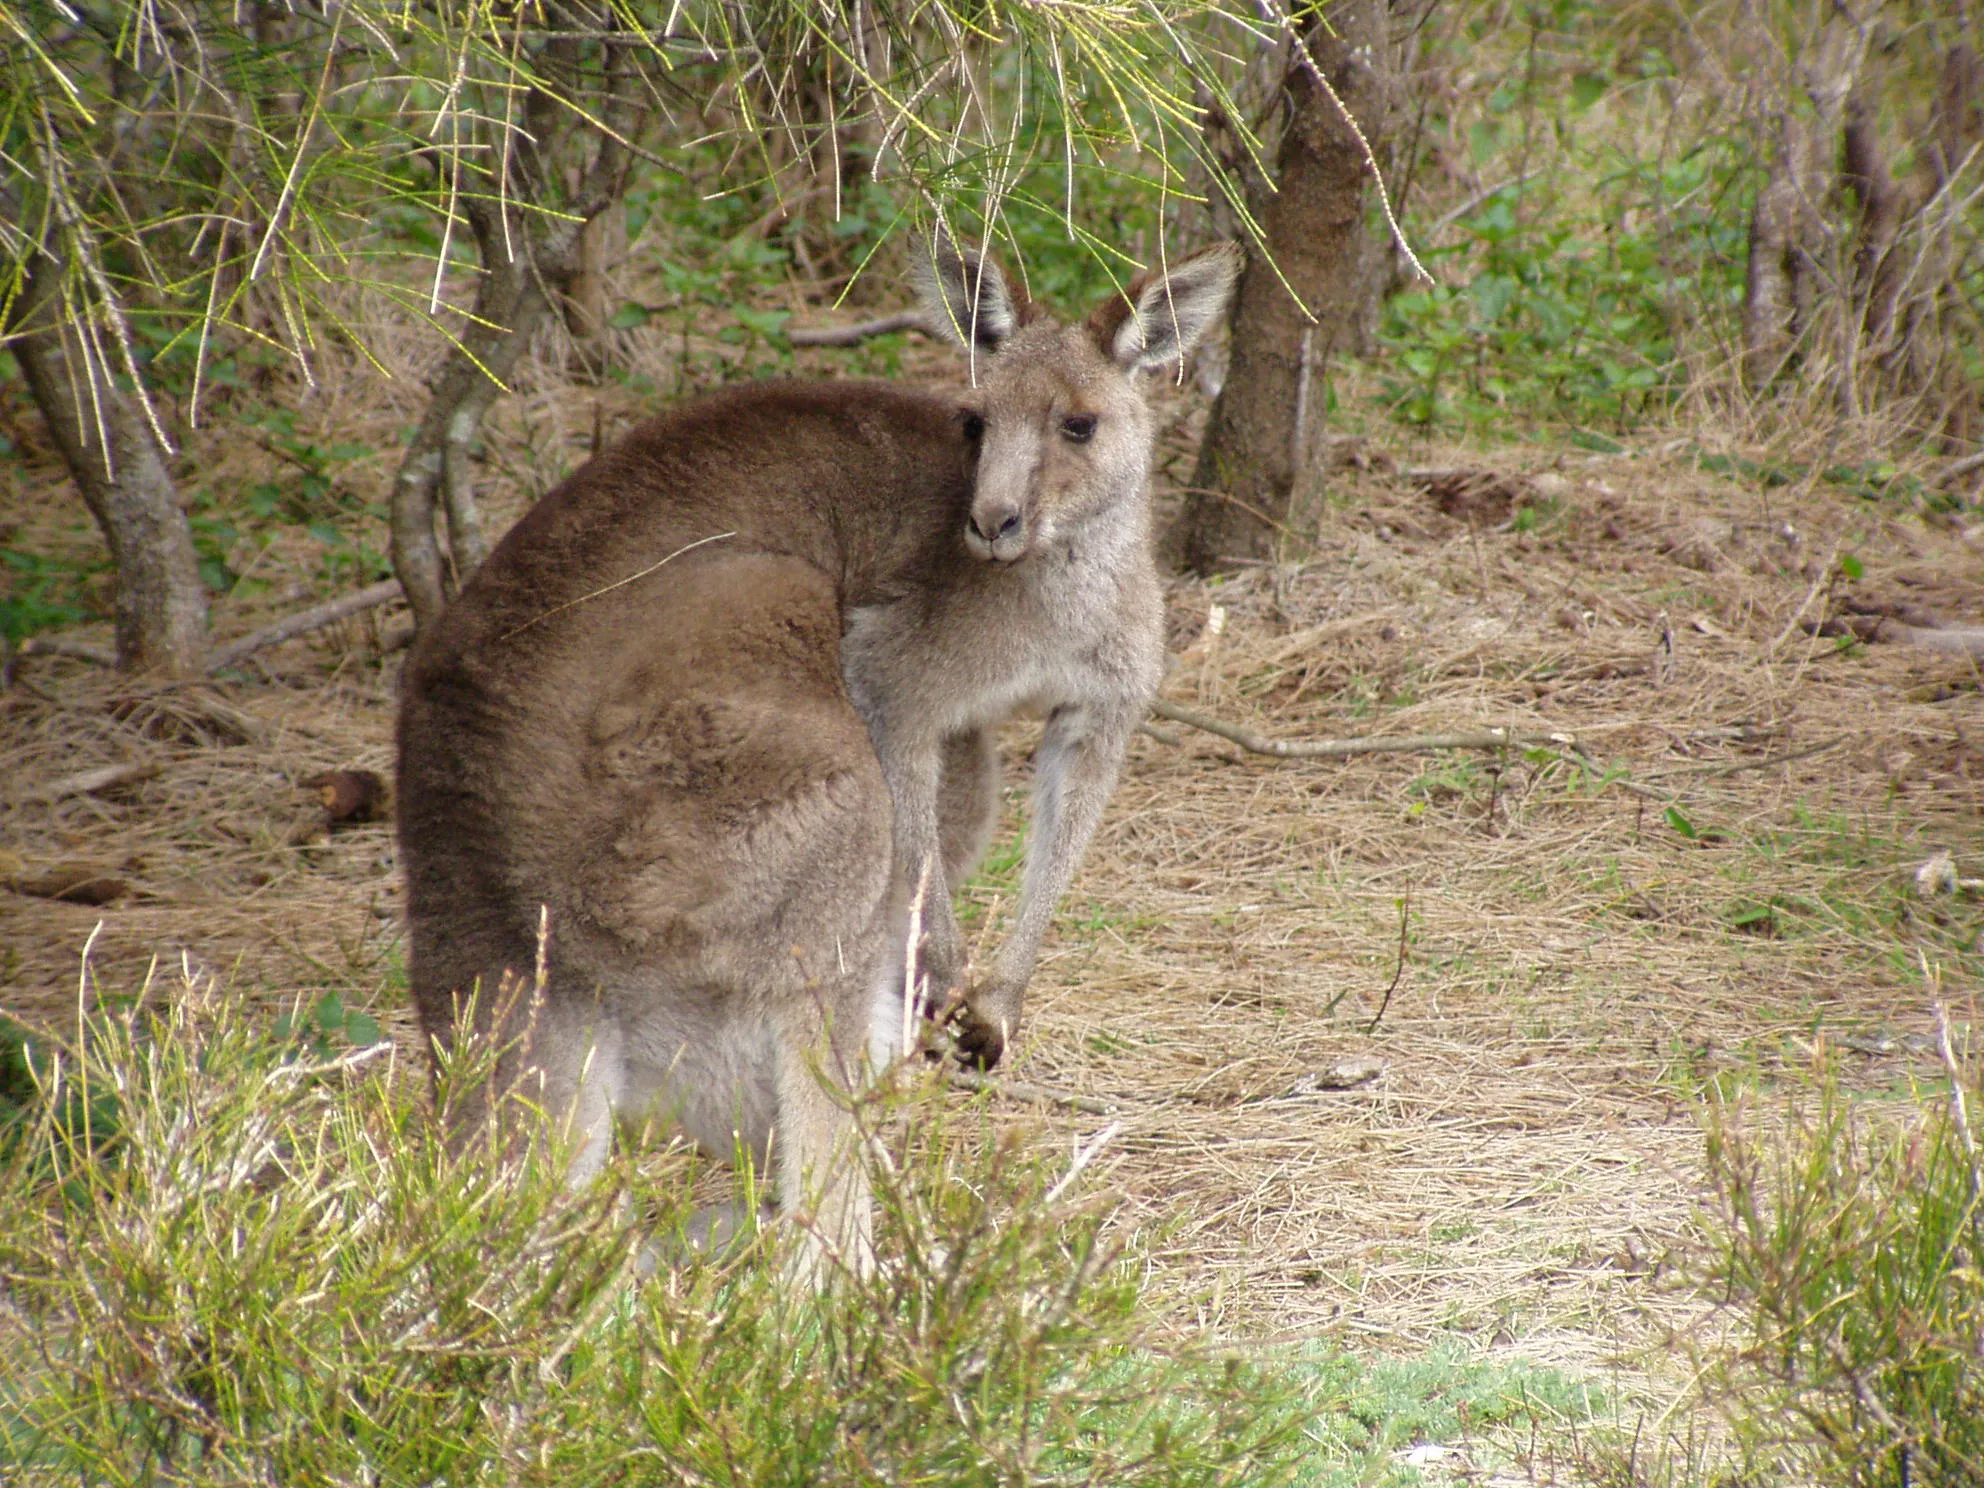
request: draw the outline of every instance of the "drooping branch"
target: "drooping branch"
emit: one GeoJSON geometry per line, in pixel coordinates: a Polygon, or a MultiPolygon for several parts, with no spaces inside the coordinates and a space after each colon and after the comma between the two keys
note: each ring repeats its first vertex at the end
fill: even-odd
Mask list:
{"type": "Polygon", "coordinates": [[[433,398],[401,464],[392,495],[391,534],[393,565],[420,628],[427,626],[488,551],[475,498],[473,448],[484,414],[507,384],[530,338],[585,266],[580,240],[589,223],[622,195],[648,110],[634,42],[603,41],[597,78],[586,92],[605,96],[596,122],[571,106],[584,65],[577,36],[560,36],[539,57],[547,86],[531,88],[525,102],[525,130],[495,154],[496,169],[481,169],[458,203],[477,244],[481,273],[472,314],[434,382],[433,398]],[[561,162],[590,144],[591,153],[573,191],[562,190],[561,162]],[[447,563],[436,534],[436,516],[444,516],[448,535],[447,563]]]}

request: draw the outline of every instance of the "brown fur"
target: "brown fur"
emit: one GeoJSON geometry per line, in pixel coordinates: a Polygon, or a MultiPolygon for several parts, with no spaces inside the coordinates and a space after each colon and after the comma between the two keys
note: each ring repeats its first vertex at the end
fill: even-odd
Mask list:
{"type": "MultiPolygon", "coordinates": [[[[997,793],[988,729],[1017,707],[1050,713],[1021,923],[992,976],[966,990],[965,1044],[989,1062],[1012,1027],[1046,920],[1100,815],[1127,737],[1158,678],[1160,613],[1145,510],[1150,421],[1125,369],[1150,363],[1040,318],[1023,327],[996,267],[986,266],[987,309],[971,339],[995,350],[980,391],[960,401],[872,384],[770,384],[732,389],[655,419],[550,492],[512,531],[408,659],[400,725],[400,838],[408,883],[412,989],[426,1034],[444,1050],[472,996],[474,1024],[509,1046],[496,1072],[569,1128],[575,1178],[597,1168],[616,1116],[673,1124],[715,1155],[777,1147],[780,1204],[818,1217],[801,1263],[813,1275],[833,1247],[865,1253],[866,1203],[844,1104],[863,1062],[900,1053],[902,938],[909,885],[931,864],[929,968],[940,992],[963,982],[947,891],[983,847],[997,793]],[[496,988],[533,967],[541,918],[549,927],[541,1005],[501,1005],[496,988]],[[1079,444],[1064,435],[1071,410],[1100,422],[1079,444]]],[[[1232,275],[1221,260],[1198,291],[1222,303],[1232,275]]],[[[471,1125],[492,1107],[486,1097],[462,1108],[471,1125]]]]}

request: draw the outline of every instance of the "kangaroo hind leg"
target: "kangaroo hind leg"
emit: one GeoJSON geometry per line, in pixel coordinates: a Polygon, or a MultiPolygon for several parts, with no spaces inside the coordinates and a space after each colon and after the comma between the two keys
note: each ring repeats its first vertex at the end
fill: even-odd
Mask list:
{"type": "Polygon", "coordinates": [[[777,1114],[773,1156],[781,1211],[804,1229],[790,1267],[795,1279],[817,1290],[837,1269],[861,1276],[872,1270],[871,1197],[860,1151],[860,1130],[851,1107],[861,1081],[858,1069],[841,1053],[857,1045],[858,1024],[851,1024],[840,1037],[821,1026],[818,1005],[793,1007],[777,1020],[777,1114]]]}

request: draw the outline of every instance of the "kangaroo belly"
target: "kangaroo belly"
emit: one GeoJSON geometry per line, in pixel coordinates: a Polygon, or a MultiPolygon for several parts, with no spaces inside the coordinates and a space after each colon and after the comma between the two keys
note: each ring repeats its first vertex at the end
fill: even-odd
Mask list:
{"type": "Polygon", "coordinates": [[[758,1016],[681,1018],[677,999],[658,997],[652,1001],[658,1016],[635,1017],[623,1035],[623,1083],[619,1114],[622,1125],[660,1135],[681,1134],[712,1159],[728,1163],[742,1150],[762,1169],[769,1156],[777,1107],[775,1041],[770,1023],[758,1016]]]}

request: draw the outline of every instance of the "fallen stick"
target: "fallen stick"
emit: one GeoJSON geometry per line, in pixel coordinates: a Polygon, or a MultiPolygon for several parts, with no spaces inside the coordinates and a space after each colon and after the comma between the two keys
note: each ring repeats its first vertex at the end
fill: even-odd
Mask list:
{"type": "Polygon", "coordinates": [[[975,1071],[956,1069],[949,1072],[950,1083],[968,1090],[985,1091],[1029,1103],[1060,1105],[1089,1114],[1104,1115],[1116,1114],[1120,1108],[1115,1104],[1022,1081],[996,1079],[975,1071]]]}
{"type": "Polygon", "coordinates": [[[1936,479],[1936,484],[1945,485],[1984,467],[1984,452],[1978,452],[1956,460],[1944,469],[1936,479]]]}
{"type": "Polygon", "coordinates": [[[1503,728],[1460,733],[1292,741],[1273,739],[1252,730],[1209,717],[1160,699],[1152,703],[1152,711],[1161,717],[1214,734],[1249,751],[1281,758],[1342,758],[1372,753],[1413,752],[1446,749],[1490,749],[1544,745],[1565,748],[1573,746],[1572,736],[1563,733],[1527,734],[1503,728]]]}
{"type": "Polygon", "coordinates": [[[157,762],[142,761],[99,767],[79,772],[24,792],[20,798],[24,802],[50,803],[78,795],[92,794],[149,779],[158,775],[162,768],[157,762]]]}
{"type": "Polygon", "coordinates": [[[1607,770],[1605,766],[1577,746],[1573,737],[1564,733],[1524,734],[1501,728],[1466,733],[1386,736],[1339,740],[1287,741],[1272,739],[1251,730],[1206,717],[1159,699],[1152,704],[1152,710],[1160,716],[1220,736],[1252,752],[1283,758],[1340,758],[1372,753],[1543,746],[1562,749],[1606,785],[1664,804],[1673,804],[1674,796],[1607,770]]]}
{"type": "Polygon", "coordinates": [[[401,585],[397,579],[389,579],[294,614],[222,646],[211,653],[205,669],[212,673],[233,665],[252,653],[322,628],[350,615],[392,601],[401,595],[401,585]]]}
{"type": "Polygon", "coordinates": [[[843,327],[788,327],[784,334],[789,344],[799,347],[852,347],[871,337],[913,330],[928,335],[929,331],[920,312],[904,311],[843,327]]]}
{"type": "Polygon", "coordinates": [[[1839,735],[1793,751],[1715,766],[1696,766],[1665,772],[1654,779],[1687,775],[1707,780],[1755,769],[1760,770],[1804,759],[1831,749],[1844,742],[1847,736],[1839,735]]]}
{"type": "Polygon", "coordinates": [[[1624,775],[1611,773],[1605,764],[1572,745],[1568,751],[1588,773],[1597,778],[1602,785],[1616,787],[1645,799],[1668,805],[1676,804],[1676,798],[1670,794],[1632,780],[1624,775]]]}
{"type": "Polygon", "coordinates": [[[17,654],[63,656],[109,667],[117,666],[117,658],[114,649],[88,642],[59,636],[37,636],[24,639],[17,654]]]}
{"type": "Polygon", "coordinates": [[[1984,659],[1984,627],[1914,624],[1894,616],[1879,614],[1850,614],[1833,617],[1822,622],[1802,621],[1799,627],[1809,635],[1832,638],[1851,637],[1867,644],[1888,643],[1907,645],[1943,654],[1974,660],[1984,659]]]}

